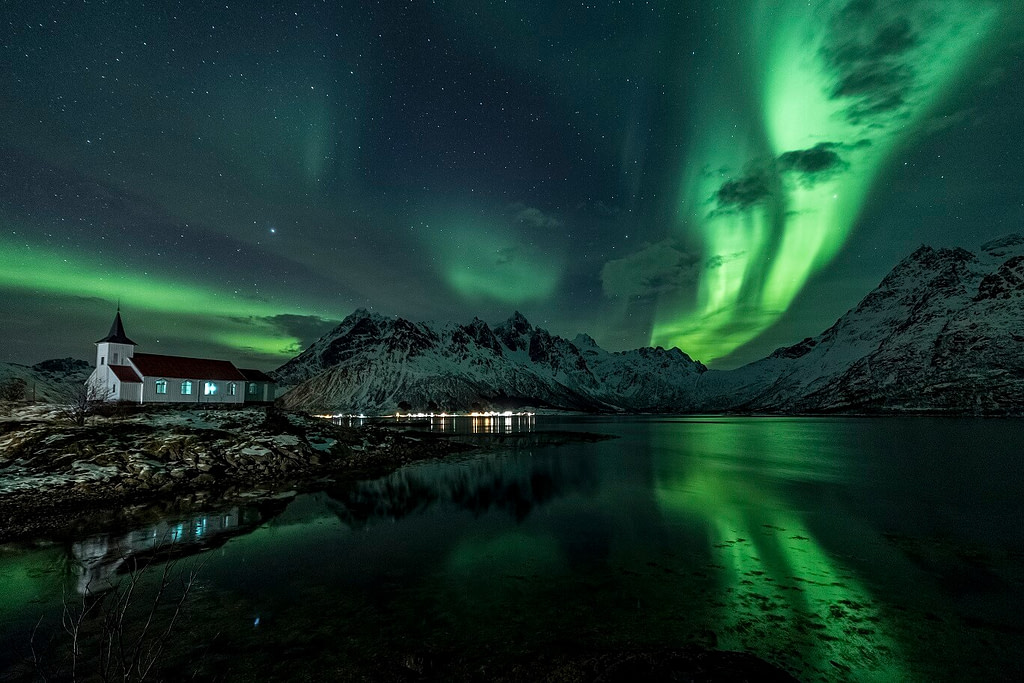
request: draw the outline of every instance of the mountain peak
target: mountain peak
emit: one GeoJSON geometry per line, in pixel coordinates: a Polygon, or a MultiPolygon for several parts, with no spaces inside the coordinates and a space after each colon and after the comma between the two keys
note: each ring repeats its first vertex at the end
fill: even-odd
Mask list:
{"type": "Polygon", "coordinates": [[[528,349],[530,345],[530,338],[537,331],[519,311],[515,311],[510,318],[496,327],[494,332],[498,339],[509,349],[515,351],[528,349]]]}
{"type": "Polygon", "coordinates": [[[365,308],[359,307],[346,317],[342,322],[355,322],[359,320],[368,318],[372,319],[382,317],[377,314],[373,313],[365,308]]]}
{"type": "Polygon", "coordinates": [[[584,333],[580,333],[572,340],[572,344],[581,350],[588,349],[595,349],[600,348],[596,341],[589,335],[584,333]]]}
{"type": "Polygon", "coordinates": [[[505,322],[505,327],[519,334],[523,333],[532,328],[531,323],[518,311],[514,311],[511,317],[505,322]]]}

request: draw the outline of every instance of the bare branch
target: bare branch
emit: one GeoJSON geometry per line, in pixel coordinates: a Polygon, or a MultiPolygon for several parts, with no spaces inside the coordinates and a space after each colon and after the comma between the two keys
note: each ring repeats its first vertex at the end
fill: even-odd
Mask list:
{"type": "Polygon", "coordinates": [[[69,642],[67,662],[47,668],[44,659],[36,650],[37,624],[30,641],[32,661],[41,680],[54,676],[73,681],[83,678],[92,680],[141,682],[158,673],[164,660],[168,642],[181,621],[206,560],[196,561],[186,572],[173,555],[172,544],[158,544],[157,551],[144,557],[123,556],[123,563],[127,570],[120,582],[99,593],[94,593],[86,582],[80,605],[74,604],[67,594],[62,595],[61,629],[69,642]],[[156,576],[156,562],[162,564],[156,576]]]}

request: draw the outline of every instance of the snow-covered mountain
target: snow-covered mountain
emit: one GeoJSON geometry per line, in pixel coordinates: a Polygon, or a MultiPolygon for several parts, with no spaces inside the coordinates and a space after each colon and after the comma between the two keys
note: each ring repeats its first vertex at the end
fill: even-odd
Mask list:
{"type": "Polygon", "coordinates": [[[896,266],[878,287],[822,334],[774,352],[769,357],[732,371],[710,371],[678,349],[646,348],[614,353],[601,349],[589,335],[579,335],[571,342],[532,325],[519,313],[493,329],[477,318],[467,325],[408,322],[359,310],[275,373],[281,384],[294,386],[281,400],[287,408],[390,412],[406,402],[415,410],[529,406],[594,411],[707,412],[730,411],[781,413],[929,411],[974,414],[1024,414],[1024,236],[1012,235],[983,245],[979,253],[923,246],[896,266]]]}
{"type": "Polygon", "coordinates": [[[869,295],[822,334],[774,352],[767,358],[730,372],[708,372],[697,383],[698,402],[709,409],[741,409],[762,412],[889,412],[917,411],[971,414],[1024,414],[1024,236],[1012,235],[983,245],[979,253],[923,246],[899,263],[869,295]]]}
{"type": "Polygon", "coordinates": [[[85,382],[92,370],[91,365],[86,361],[70,358],[43,361],[31,366],[12,363],[0,363],[0,398],[8,398],[12,400],[26,399],[53,402],[67,401],[85,382]]]}
{"type": "Polygon", "coordinates": [[[388,318],[359,309],[342,321],[340,325],[274,373],[281,384],[295,386],[280,399],[287,408],[389,412],[406,403],[414,410],[506,408],[525,406],[594,411],[651,410],[668,403],[686,405],[687,388],[705,368],[678,350],[645,349],[610,354],[584,335],[571,342],[532,325],[519,312],[493,329],[477,318],[468,324],[412,322],[399,318],[388,318]]]}

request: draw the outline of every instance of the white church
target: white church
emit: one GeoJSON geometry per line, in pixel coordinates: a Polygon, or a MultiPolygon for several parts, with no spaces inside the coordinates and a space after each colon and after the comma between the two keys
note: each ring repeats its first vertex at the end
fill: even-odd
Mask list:
{"type": "Polygon", "coordinates": [[[125,335],[119,307],[107,337],[96,342],[96,367],[87,382],[98,390],[105,400],[139,403],[249,404],[274,402],[275,384],[273,379],[259,370],[238,368],[229,361],[140,353],[135,352],[136,343],[125,335]]]}

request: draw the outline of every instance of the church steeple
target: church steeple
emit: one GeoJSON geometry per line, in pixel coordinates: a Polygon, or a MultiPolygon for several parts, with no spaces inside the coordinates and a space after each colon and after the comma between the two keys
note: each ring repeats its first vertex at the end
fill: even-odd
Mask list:
{"type": "Polygon", "coordinates": [[[136,346],[137,344],[126,336],[120,314],[120,309],[118,305],[117,312],[108,334],[106,337],[96,342],[97,344],[107,342],[111,343],[126,344],[136,346]]]}

